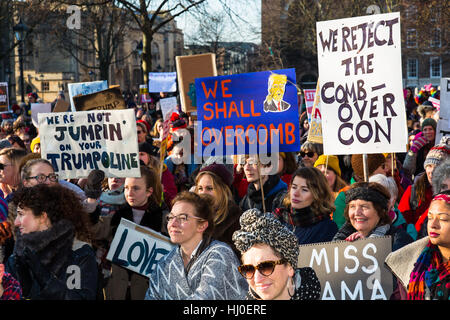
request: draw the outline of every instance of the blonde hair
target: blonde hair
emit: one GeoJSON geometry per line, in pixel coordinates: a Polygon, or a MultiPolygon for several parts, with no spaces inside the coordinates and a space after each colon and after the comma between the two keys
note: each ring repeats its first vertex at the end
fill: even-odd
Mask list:
{"type": "Polygon", "coordinates": [[[208,171],[202,171],[196,176],[195,183],[195,190],[194,188],[195,193],[198,193],[198,184],[202,176],[206,175],[210,176],[213,182],[213,187],[217,195],[214,198],[214,208],[216,212],[214,216],[214,224],[217,225],[224,221],[228,215],[229,205],[229,201],[232,200],[232,196],[231,191],[229,187],[223,183],[221,178],[212,172],[208,171]]]}

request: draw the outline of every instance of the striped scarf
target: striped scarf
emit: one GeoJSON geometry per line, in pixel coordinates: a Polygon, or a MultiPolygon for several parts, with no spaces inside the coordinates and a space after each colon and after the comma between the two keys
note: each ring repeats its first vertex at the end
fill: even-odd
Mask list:
{"type": "Polygon", "coordinates": [[[407,300],[424,300],[426,287],[429,289],[431,298],[441,300],[449,300],[449,295],[448,294],[450,287],[450,266],[449,262],[443,263],[441,254],[437,246],[433,244],[429,241],[417,260],[411,273],[410,280],[408,285],[407,300]]]}

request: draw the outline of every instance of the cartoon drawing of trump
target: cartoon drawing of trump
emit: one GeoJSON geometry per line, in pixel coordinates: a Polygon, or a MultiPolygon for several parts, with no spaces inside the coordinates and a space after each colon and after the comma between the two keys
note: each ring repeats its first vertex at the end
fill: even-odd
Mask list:
{"type": "Polygon", "coordinates": [[[268,94],[264,103],[264,112],[281,112],[285,111],[289,109],[291,105],[288,103],[282,100],[285,92],[285,88],[287,81],[287,76],[278,74],[270,74],[268,81],[268,94]]]}

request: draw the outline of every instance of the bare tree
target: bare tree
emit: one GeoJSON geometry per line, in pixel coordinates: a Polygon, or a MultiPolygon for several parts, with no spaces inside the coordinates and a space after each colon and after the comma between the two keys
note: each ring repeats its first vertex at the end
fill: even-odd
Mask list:
{"type": "MultiPolygon", "coordinates": [[[[131,19],[127,10],[116,7],[114,3],[103,0],[87,0],[76,2],[80,9],[81,15],[81,28],[68,28],[64,25],[66,20],[60,17],[67,17],[66,10],[61,10],[54,12],[51,24],[47,24],[47,32],[52,36],[53,40],[52,45],[57,48],[61,49],[75,59],[79,64],[87,69],[99,70],[100,80],[109,80],[109,71],[111,65],[125,60],[131,53],[126,56],[117,55],[119,47],[122,43],[130,26],[131,19]]],[[[68,2],[62,2],[68,4],[68,2]]]]}

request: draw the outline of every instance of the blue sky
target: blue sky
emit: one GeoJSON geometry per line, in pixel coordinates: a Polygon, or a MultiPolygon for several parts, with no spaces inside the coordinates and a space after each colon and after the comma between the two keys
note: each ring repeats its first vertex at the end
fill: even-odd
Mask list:
{"type": "MultiPolygon", "coordinates": [[[[238,29],[232,23],[227,23],[227,27],[224,33],[224,41],[238,41],[260,43],[261,17],[260,19],[261,11],[261,0],[231,0],[226,2],[239,17],[234,19],[238,25],[238,29]]],[[[185,35],[185,44],[187,41],[189,35],[195,33],[198,23],[190,14],[186,14],[176,20],[178,28],[182,29],[185,35]]],[[[213,11],[218,11],[222,9],[221,4],[216,0],[209,0],[209,8],[213,11]]]]}

